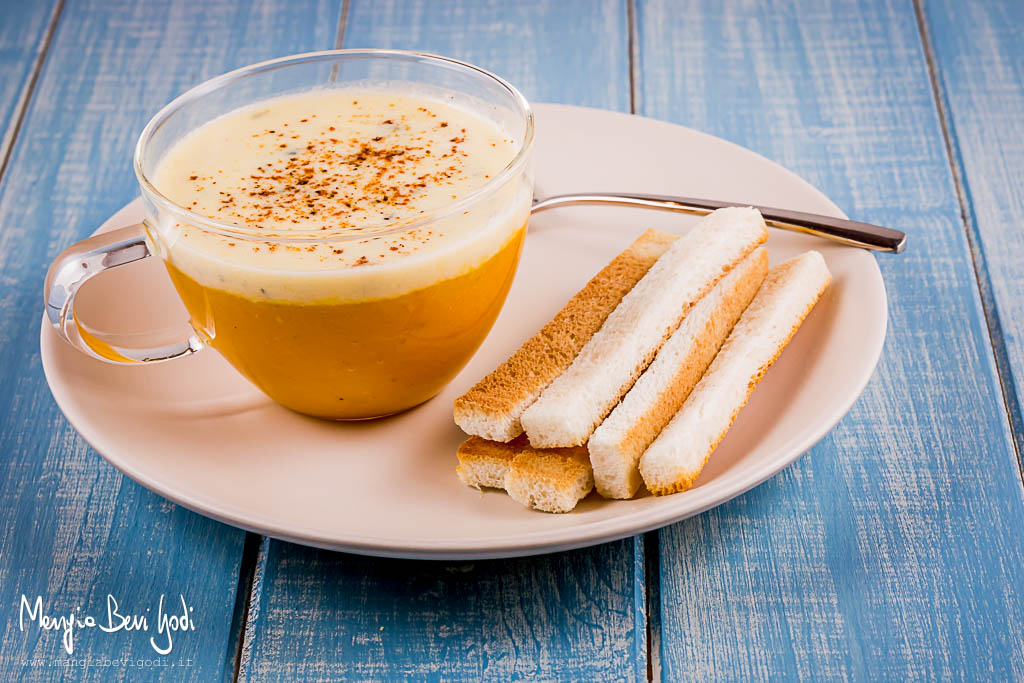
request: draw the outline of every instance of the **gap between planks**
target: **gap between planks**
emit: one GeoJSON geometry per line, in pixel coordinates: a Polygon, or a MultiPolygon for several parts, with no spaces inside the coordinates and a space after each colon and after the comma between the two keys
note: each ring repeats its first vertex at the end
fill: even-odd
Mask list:
{"type": "Polygon", "coordinates": [[[253,599],[253,588],[255,584],[256,570],[260,557],[260,552],[264,537],[259,534],[246,531],[242,556],[239,568],[239,575],[229,643],[230,647],[227,656],[232,663],[231,679],[233,683],[238,680],[247,626],[253,599]]]}
{"type": "Polygon", "coordinates": [[[4,137],[0,142],[0,182],[4,177],[17,137],[20,132],[28,106],[35,89],[45,58],[48,53],[56,27],[64,6],[64,0],[58,0],[53,9],[45,31],[42,37],[37,54],[17,100],[10,124],[4,137]]]}
{"type": "Polygon", "coordinates": [[[251,534],[259,539],[252,564],[251,580],[249,584],[245,617],[241,624],[242,629],[238,639],[239,646],[232,683],[236,683],[240,680],[248,680],[253,642],[256,626],[260,613],[264,582],[269,559],[269,544],[273,541],[270,537],[251,534]]]}
{"type": "Polygon", "coordinates": [[[922,0],[912,0],[933,95],[935,101],[947,157],[953,179],[969,252],[992,350],[1005,411],[1011,432],[1011,441],[1016,457],[1021,480],[1024,486],[1024,460],[1022,454],[1024,439],[1024,416],[1020,414],[1017,390],[1009,363],[1009,359],[989,272],[978,234],[977,220],[970,202],[966,178],[945,93],[939,74],[939,68],[933,49],[922,0]]]}
{"type": "Polygon", "coordinates": [[[643,556],[646,603],[645,607],[646,611],[647,675],[648,681],[661,681],[661,665],[660,658],[661,636],[660,585],[660,531],[654,530],[644,534],[641,549],[643,556]]]}

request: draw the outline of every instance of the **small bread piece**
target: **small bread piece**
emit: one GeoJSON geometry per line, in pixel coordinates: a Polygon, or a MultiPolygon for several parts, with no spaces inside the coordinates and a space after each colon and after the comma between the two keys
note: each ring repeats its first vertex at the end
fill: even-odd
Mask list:
{"type": "Polygon", "coordinates": [[[473,435],[460,446],[457,453],[459,461],[456,471],[461,480],[469,486],[505,488],[512,498],[529,507],[548,512],[568,512],[593,489],[594,481],[586,448],[537,450],[530,447],[525,434],[507,443],[491,441],[473,435]]]}
{"type": "Polygon", "coordinates": [[[587,452],[585,447],[540,450],[528,447],[515,456],[505,476],[505,488],[510,497],[528,507],[551,513],[562,513],[571,511],[594,487],[594,479],[587,452]]]}
{"type": "Polygon", "coordinates": [[[714,358],[730,331],[761,285],[768,270],[768,252],[763,248],[758,248],[735,267],[706,295],[693,307],[622,401],[594,432],[587,443],[598,492],[606,498],[631,499],[640,486],[641,478],[637,465],[641,456],[679,409],[714,358]]]}
{"type": "Polygon", "coordinates": [[[656,495],[670,494],[690,488],[744,405],[753,389],[795,333],[830,282],[831,275],[820,253],[811,251],[784,262],[770,272],[754,299],[740,318],[716,357],[681,409],[641,457],[639,468],[647,488],[656,495]]]}
{"type": "Polygon", "coordinates": [[[566,371],[551,383],[534,403],[523,412],[521,421],[532,446],[540,448],[579,446],[586,442],[595,428],[627,392],[692,306],[712,288],[726,273],[767,239],[768,232],[760,212],[752,208],[731,207],[717,210],[704,218],[687,234],[676,241],[622,300],[597,332],[592,336],[566,371]]]}
{"type": "Polygon", "coordinates": [[[457,452],[459,462],[456,471],[460,479],[467,485],[478,488],[483,487],[504,488],[505,476],[515,456],[529,445],[524,434],[508,443],[501,443],[487,440],[473,435],[460,445],[457,452]]]}
{"type": "Polygon", "coordinates": [[[520,347],[512,356],[454,402],[454,420],[465,432],[496,441],[507,442],[523,432],[520,420],[521,413],[535,401],[547,385],[564,371],[617,305],[678,237],[664,232],[649,229],[607,265],[578,292],[547,325],[520,347]]]}

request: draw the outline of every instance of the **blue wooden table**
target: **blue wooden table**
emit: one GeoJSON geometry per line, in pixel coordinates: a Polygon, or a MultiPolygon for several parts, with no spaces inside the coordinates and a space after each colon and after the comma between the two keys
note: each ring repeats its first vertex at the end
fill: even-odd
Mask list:
{"type": "Polygon", "coordinates": [[[172,680],[497,679],[1024,679],[1024,163],[1024,4],[1019,0],[778,0],[774,2],[702,0],[373,1],[369,0],[0,0],[0,615],[0,680],[168,678],[172,680]],[[878,258],[890,297],[889,333],[876,375],[846,418],[812,451],[771,481],[710,512],[645,536],[562,554],[505,561],[439,563],[384,560],[310,549],[248,534],[176,507],[118,474],[84,443],[59,413],[42,378],[38,342],[42,280],[52,255],[86,235],[137,193],[129,162],[134,140],[149,117],[180,91],[223,71],[274,56],[337,47],[403,47],[446,54],[490,68],[520,86],[528,98],[634,112],[704,130],[765,154],[811,181],[852,216],[909,232],[907,254],[878,258]],[[189,601],[196,630],[177,635],[171,655],[159,656],[144,632],[76,630],[70,657],[61,634],[18,623],[23,600],[40,596],[47,615],[106,610],[109,593],[123,614],[143,612],[161,594],[189,601]]]}

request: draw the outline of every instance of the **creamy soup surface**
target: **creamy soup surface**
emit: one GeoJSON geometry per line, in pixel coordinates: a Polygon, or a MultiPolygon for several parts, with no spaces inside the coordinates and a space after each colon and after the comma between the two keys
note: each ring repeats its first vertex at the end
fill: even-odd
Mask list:
{"type": "Polygon", "coordinates": [[[153,184],[169,199],[199,215],[251,229],[255,237],[226,237],[168,220],[159,226],[166,260],[199,282],[254,298],[291,301],[360,300],[393,296],[468,272],[501,249],[526,222],[530,203],[528,183],[513,179],[485,200],[443,220],[382,236],[379,231],[410,224],[486,185],[507,167],[520,147],[507,131],[475,112],[438,99],[390,90],[346,89],[312,91],[268,100],[231,112],[191,132],[168,150],[153,173],[153,184]],[[299,233],[324,239],[291,242],[282,239],[299,233]]]}

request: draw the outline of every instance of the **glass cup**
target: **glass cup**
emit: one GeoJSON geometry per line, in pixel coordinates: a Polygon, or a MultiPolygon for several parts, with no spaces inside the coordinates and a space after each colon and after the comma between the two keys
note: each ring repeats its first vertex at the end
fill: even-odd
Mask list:
{"type": "Polygon", "coordinates": [[[327,419],[364,419],[397,413],[433,397],[456,375],[483,341],[503,305],[517,267],[532,201],[533,116],[527,101],[512,85],[477,67],[444,57],[391,50],[335,50],[287,57],[249,66],[207,81],[172,101],[149,122],[135,147],[134,166],[145,205],[144,223],[91,237],[70,247],[52,263],[43,292],[48,318],[61,337],[89,356],[112,363],[139,364],[167,361],[211,347],[275,401],[298,412],[327,419]],[[465,108],[499,126],[515,145],[513,160],[484,184],[413,220],[370,223],[352,228],[268,232],[199,215],[165,197],[150,179],[164,154],[187,133],[230,112],[270,98],[316,90],[356,87],[412,91],[465,108]],[[83,283],[100,272],[151,256],[159,256],[190,316],[191,330],[184,340],[144,348],[128,346],[91,328],[75,318],[74,296],[83,283]],[[329,250],[340,254],[351,241],[443,231],[457,224],[464,230],[442,250],[359,265],[296,265],[280,253],[329,250]]]}

